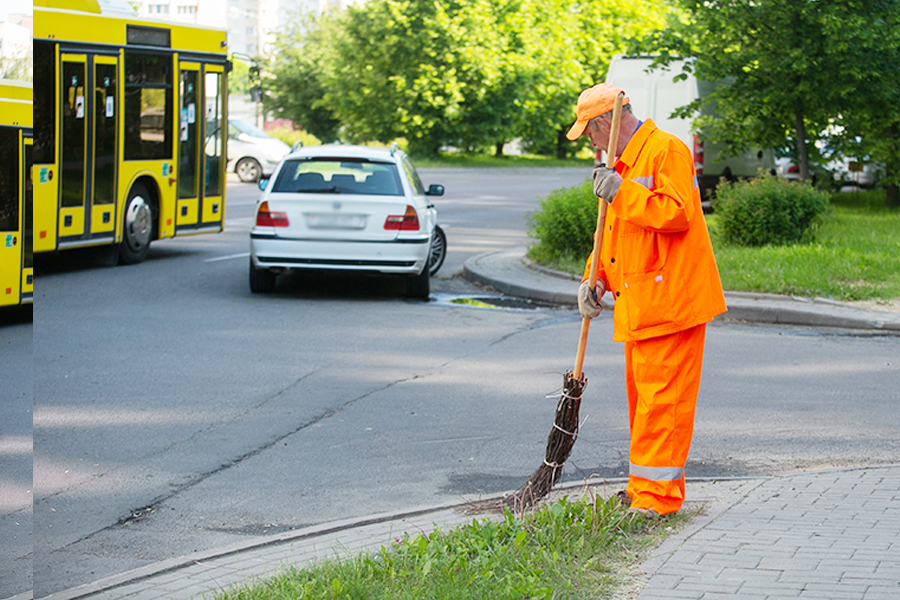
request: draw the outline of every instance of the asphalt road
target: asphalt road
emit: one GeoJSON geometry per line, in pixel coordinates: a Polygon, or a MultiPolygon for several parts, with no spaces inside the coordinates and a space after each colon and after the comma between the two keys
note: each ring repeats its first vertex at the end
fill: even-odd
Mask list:
{"type": "MultiPolygon", "coordinates": [[[[580,320],[574,310],[508,310],[473,308],[449,302],[457,296],[484,293],[455,275],[468,255],[526,243],[525,214],[536,209],[541,188],[577,184],[580,173],[422,170],[424,183],[444,183],[449,191],[437,202],[451,251],[428,303],[405,300],[402,280],[356,276],[291,276],[271,296],[251,296],[247,283],[247,230],[256,192],[244,185],[230,187],[226,233],[159,242],[142,265],[105,269],[87,256],[42,262],[34,316],[34,597],[174,556],[311,524],[516,488],[540,462],[562,378],[574,358],[580,320]]],[[[900,339],[796,328],[715,323],[709,328],[706,367],[688,476],[731,476],[783,472],[826,465],[876,464],[895,461],[900,449],[900,414],[897,410],[900,339]]],[[[622,347],[611,342],[612,322],[606,313],[593,324],[584,368],[590,380],[582,410],[588,418],[566,470],[566,479],[622,476],[628,461],[622,347]]]]}
{"type": "Polygon", "coordinates": [[[32,588],[32,433],[33,377],[33,335],[31,306],[0,310],[0,599],[32,588]]]}

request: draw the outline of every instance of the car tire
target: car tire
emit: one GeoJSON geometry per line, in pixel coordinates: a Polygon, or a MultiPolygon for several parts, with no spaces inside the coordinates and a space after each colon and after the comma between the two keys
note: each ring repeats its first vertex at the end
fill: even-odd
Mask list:
{"type": "Polygon", "coordinates": [[[439,226],[435,226],[429,255],[428,268],[430,275],[433,276],[439,271],[446,257],[447,247],[446,237],[443,231],[439,226]]]}
{"type": "Polygon", "coordinates": [[[258,182],[262,175],[262,169],[260,163],[255,159],[248,157],[246,157],[239,160],[235,167],[235,172],[242,182],[253,183],[258,182]]]}
{"type": "Polygon", "coordinates": [[[430,293],[430,272],[427,263],[421,273],[413,276],[409,276],[407,280],[407,295],[409,298],[428,301],[430,293]]]}
{"type": "Polygon", "coordinates": [[[140,184],[135,184],[131,189],[126,203],[123,218],[123,237],[117,248],[118,264],[137,264],[144,260],[148,253],[152,238],[154,217],[151,197],[146,187],[140,184]]]}
{"type": "Polygon", "coordinates": [[[251,257],[249,268],[249,284],[251,292],[256,294],[265,293],[270,293],[274,291],[277,278],[276,274],[270,270],[257,268],[253,263],[251,257]]]}

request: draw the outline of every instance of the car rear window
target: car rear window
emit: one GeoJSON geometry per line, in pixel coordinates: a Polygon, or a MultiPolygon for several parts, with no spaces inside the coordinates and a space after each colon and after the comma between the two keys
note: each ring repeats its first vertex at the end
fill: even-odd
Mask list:
{"type": "Polygon", "coordinates": [[[396,164],[343,158],[327,159],[287,160],[281,169],[272,189],[272,193],[325,193],[402,196],[403,193],[396,164]]]}

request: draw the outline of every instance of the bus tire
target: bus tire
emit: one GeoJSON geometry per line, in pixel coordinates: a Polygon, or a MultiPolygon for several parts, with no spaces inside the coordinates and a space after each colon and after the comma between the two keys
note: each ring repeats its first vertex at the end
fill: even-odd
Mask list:
{"type": "Polygon", "coordinates": [[[147,255],[152,237],[153,213],[151,197],[147,189],[141,184],[135,184],[131,189],[126,203],[123,217],[124,221],[123,238],[118,247],[118,264],[136,264],[144,260],[147,255]]]}
{"type": "Polygon", "coordinates": [[[256,294],[265,293],[270,293],[274,291],[277,277],[275,273],[267,269],[260,269],[255,267],[251,257],[249,268],[249,284],[251,292],[256,294]]]}

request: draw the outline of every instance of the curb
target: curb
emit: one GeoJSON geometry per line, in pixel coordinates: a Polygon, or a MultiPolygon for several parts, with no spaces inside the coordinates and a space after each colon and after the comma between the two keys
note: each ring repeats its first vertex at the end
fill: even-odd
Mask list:
{"type": "MultiPolygon", "coordinates": [[[[728,311],[715,319],[759,323],[877,331],[889,333],[900,332],[900,313],[869,310],[852,305],[823,298],[807,298],[760,293],[725,291],[728,311]]],[[[487,252],[468,259],[463,265],[463,276],[470,281],[495,288],[503,294],[567,306],[577,306],[577,290],[580,282],[570,275],[538,265],[526,257],[524,247],[510,250],[487,252]]],[[[601,303],[605,309],[613,308],[614,302],[605,296],[601,303]]]]}

